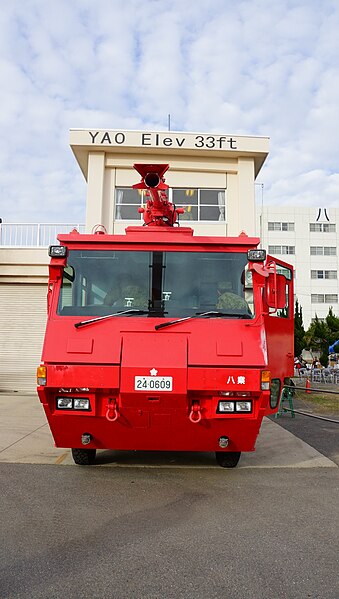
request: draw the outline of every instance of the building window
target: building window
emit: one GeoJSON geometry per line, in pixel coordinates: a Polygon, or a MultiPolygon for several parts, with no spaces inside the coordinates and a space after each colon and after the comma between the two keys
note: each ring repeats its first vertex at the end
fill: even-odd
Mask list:
{"type": "Polygon", "coordinates": [[[294,255],[295,253],[295,246],[281,245],[270,245],[269,244],[268,249],[269,254],[282,255],[294,255]]]}
{"type": "Polygon", "coordinates": [[[311,294],[311,303],[322,303],[331,304],[338,303],[338,295],[336,294],[311,294]]]}
{"type": "Polygon", "coordinates": [[[268,222],[268,231],[294,231],[294,223],[292,222],[268,222]]]}
{"type": "Polygon", "coordinates": [[[309,228],[310,228],[310,232],[336,232],[336,226],[335,224],[325,223],[310,223],[309,228]]]}
{"type": "Polygon", "coordinates": [[[311,270],[311,279],[337,279],[337,271],[335,270],[311,270]]]}
{"type": "Polygon", "coordinates": [[[311,303],[324,303],[324,294],[311,294],[311,303]]]}
{"type": "Polygon", "coordinates": [[[172,189],[172,200],[175,205],[185,208],[185,212],[181,217],[182,220],[202,221],[225,221],[225,192],[221,190],[193,189],[172,189]]]}
{"type": "Polygon", "coordinates": [[[142,216],[139,213],[137,209],[146,203],[145,195],[145,191],[141,190],[126,188],[117,188],[115,196],[115,218],[118,220],[140,220],[142,216]]]}
{"type": "Polygon", "coordinates": [[[336,256],[336,247],[326,246],[325,247],[321,246],[310,246],[310,255],[325,256],[336,256]]]}
{"type": "MultiPolygon", "coordinates": [[[[168,197],[176,206],[185,207],[185,213],[180,216],[180,220],[188,221],[226,221],[225,212],[226,212],[225,199],[225,190],[189,189],[168,189],[168,197]]],[[[138,208],[145,205],[147,201],[146,191],[127,188],[116,188],[115,216],[116,220],[142,220],[142,215],[138,212],[138,208]]]]}

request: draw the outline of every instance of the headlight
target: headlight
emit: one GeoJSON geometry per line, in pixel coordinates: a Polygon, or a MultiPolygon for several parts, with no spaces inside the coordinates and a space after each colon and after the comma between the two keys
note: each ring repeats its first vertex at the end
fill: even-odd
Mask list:
{"type": "Polygon", "coordinates": [[[235,408],[235,402],[233,401],[219,401],[218,404],[218,408],[217,412],[220,413],[227,413],[234,412],[235,408]]]}
{"type": "Polygon", "coordinates": [[[71,397],[58,397],[57,400],[57,408],[60,409],[72,409],[73,407],[73,401],[71,397]]]}
{"type": "Polygon", "coordinates": [[[87,398],[75,398],[74,401],[74,409],[77,410],[90,410],[90,400],[87,398]]]}
{"type": "Polygon", "coordinates": [[[251,412],[252,410],[252,402],[250,401],[237,401],[236,404],[236,412],[251,412]]]}
{"type": "Polygon", "coordinates": [[[60,246],[56,246],[52,245],[54,246],[49,246],[49,250],[48,252],[50,257],[58,258],[62,258],[66,256],[67,254],[67,248],[68,247],[59,245],[60,246]]]}
{"type": "Polygon", "coordinates": [[[56,400],[57,409],[68,410],[84,410],[91,411],[90,398],[72,397],[68,396],[66,397],[57,397],[56,400]]]}
{"type": "Polygon", "coordinates": [[[252,412],[252,401],[219,401],[218,404],[217,413],[235,413],[233,412],[242,413],[248,413],[252,412]]]}
{"type": "Polygon", "coordinates": [[[266,257],[266,250],[262,249],[254,249],[256,250],[251,249],[253,250],[248,250],[247,254],[249,262],[250,261],[255,261],[253,262],[260,261],[264,261],[266,257]]]}

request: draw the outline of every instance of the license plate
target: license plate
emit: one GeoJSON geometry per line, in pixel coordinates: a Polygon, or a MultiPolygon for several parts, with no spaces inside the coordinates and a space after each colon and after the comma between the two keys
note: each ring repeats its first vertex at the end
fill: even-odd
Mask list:
{"type": "Polygon", "coordinates": [[[140,391],[168,391],[172,391],[172,377],[165,377],[143,376],[135,376],[135,390],[140,391]]]}

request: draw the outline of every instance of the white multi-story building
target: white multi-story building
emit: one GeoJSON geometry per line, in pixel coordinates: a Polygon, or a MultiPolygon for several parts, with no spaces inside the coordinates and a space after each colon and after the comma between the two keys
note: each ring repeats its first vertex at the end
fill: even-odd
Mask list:
{"type": "Polygon", "coordinates": [[[271,255],[278,256],[295,266],[295,296],[303,310],[304,326],[308,327],[311,321],[316,315],[321,319],[325,318],[331,305],[335,314],[339,315],[339,284],[338,280],[339,264],[339,208],[314,208],[283,206],[266,206],[257,208],[257,226],[261,239],[262,247],[266,248],[271,255]]]}

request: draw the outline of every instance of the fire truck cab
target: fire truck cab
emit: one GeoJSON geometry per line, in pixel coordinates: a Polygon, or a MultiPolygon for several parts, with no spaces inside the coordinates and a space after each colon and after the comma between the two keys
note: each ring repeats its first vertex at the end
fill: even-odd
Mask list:
{"type": "Polygon", "coordinates": [[[163,171],[144,166],[141,185],[148,189],[149,197],[144,216],[146,226],[126,228],[126,235],[109,235],[105,233],[80,234],[76,231],[58,237],[60,245],[50,247],[47,325],[41,364],[38,369],[38,391],[57,447],[71,448],[76,464],[93,464],[97,449],[215,452],[217,461],[222,467],[235,467],[242,452],[253,451],[263,417],[277,411],[285,379],[293,375],[293,271],[291,266],[258,249],[259,239],[242,234],[238,237],[211,237],[195,236],[190,228],[176,226],[179,212],[166,199],[163,184],[163,171]]]}

